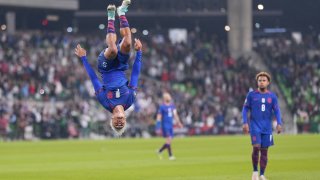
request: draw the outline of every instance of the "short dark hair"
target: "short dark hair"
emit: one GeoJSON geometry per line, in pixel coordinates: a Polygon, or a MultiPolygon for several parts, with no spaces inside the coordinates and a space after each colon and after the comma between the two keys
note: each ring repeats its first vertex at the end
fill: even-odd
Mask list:
{"type": "Polygon", "coordinates": [[[258,82],[258,78],[261,76],[263,76],[267,77],[268,81],[271,82],[271,77],[269,73],[265,72],[260,72],[256,75],[256,79],[258,82]]]}

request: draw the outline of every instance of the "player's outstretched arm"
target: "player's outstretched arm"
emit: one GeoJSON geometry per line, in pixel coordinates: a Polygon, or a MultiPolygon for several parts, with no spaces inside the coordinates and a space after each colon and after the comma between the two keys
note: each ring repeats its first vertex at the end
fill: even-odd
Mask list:
{"type": "Polygon", "coordinates": [[[86,50],[79,45],[81,44],[78,44],[75,49],[75,54],[81,59],[86,70],[91,80],[95,90],[95,92],[98,92],[100,88],[101,88],[99,79],[95,73],[95,72],[90,65],[87,60],[86,54],[86,50]]]}
{"type": "Polygon", "coordinates": [[[183,124],[182,124],[176,109],[172,112],[174,113],[174,117],[177,122],[179,127],[182,128],[183,126],[183,124]]]}
{"type": "Polygon", "coordinates": [[[278,101],[276,96],[275,95],[273,108],[277,121],[277,125],[276,129],[278,134],[282,132],[282,126],[281,113],[280,109],[278,105],[278,101]]]}
{"type": "Polygon", "coordinates": [[[133,66],[130,82],[129,86],[131,86],[133,88],[137,88],[138,84],[138,81],[141,67],[142,53],[142,44],[140,40],[139,39],[135,39],[134,49],[136,50],[136,57],[133,66]]]}

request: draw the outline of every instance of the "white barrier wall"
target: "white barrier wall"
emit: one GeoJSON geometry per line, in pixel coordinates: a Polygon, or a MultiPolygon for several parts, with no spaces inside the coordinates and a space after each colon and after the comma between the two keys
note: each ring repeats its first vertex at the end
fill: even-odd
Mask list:
{"type": "Polygon", "coordinates": [[[70,10],[78,10],[79,8],[79,0],[0,0],[0,5],[22,7],[41,8],[53,9],[70,10]]]}

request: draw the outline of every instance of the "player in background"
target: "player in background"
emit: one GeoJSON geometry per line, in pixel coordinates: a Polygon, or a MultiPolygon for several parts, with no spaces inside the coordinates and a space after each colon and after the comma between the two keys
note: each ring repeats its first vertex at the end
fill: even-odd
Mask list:
{"type": "Polygon", "coordinates": [[[273,140],[272,131],[272,116],[274,112],[277,120],[277,133],[281,133],[282,129],[281,113],[278,104],[278,100],[276,95],[272,92],[267,89],[271,81],[271,76],[265,72],[261,72],[256,75],[257,86],[258,84],[258,89],[254,91],[248,93],[244,104],[242,112],[243,120],[243,130],[246,134],[250,131],[251,140],[253,148],[252,155],[252,161],[253,169],[252,180],[259,180],[258,168],[259,156],[260,153],[260,180],[264,180],[266,179],[264,175],[267,164],[268,158],[268,148],[274,144],[273,140]],[[247,119],[247,113],[249,110],[251,113],[249,122],[247,119]]]}
{"type": "Polygon", "coordinates": [[[159,156],[160,159],[162,159],[162,152],[166,149],[168,149],[169,159],[170,160],[175,160],[175,158],[172,153],[171,144],[173,136],[173,128],[174,122],[173,120],[175,119],[178,126],[178,127],[182,128],[183,126],[178,115],[175,105],[172,103],[172,99],[169,93],[164,93],[163,96],[163,101],[164,101],[162,105],[160,105],[157,116],[156,130],[159,131],[161,127],[163,137],[166,138],[166,142],[157,152],[159,156]]]}
{"type": "Polygon", "coordinates": [[[79,45],[78,44],[75,50],[75,54],[80,57],[87,72],[91,80],[95,90],[96,96],[98,100],[105,109],[112,113],[112,118],[110,122],[110,125],[117,135],[121,135],[125,130],[126,121],[125,110],[129,108],[135,101],[136,92],[135,91],[138,85],[138,80],[140,72],[141,66],[142,50],[142,45],[139,39],[135,39],[134,49],[136,50],[136,57],[133,66],[130,82],[129,83],[124,73],[125,69],[119,69],[115,68],[114,70],[106,72],[101,70],[100,63],[98,66],[100,72],[103,78],[103,82],[101,82],[88,62],[86,56],[86,50],[79,45]]]}

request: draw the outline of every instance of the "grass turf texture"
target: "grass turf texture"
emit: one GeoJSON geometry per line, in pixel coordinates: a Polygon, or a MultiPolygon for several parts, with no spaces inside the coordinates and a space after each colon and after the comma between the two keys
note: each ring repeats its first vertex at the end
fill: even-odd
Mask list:
{"type": "MultiPolygon", "coordinates": [[[[251,179],[252,168],[251,165],[251,148],[249,136],[213,136],[209,137],[199,137],[175,138],[173,142],[173,152],[177,159],[176,161],[168,161],[167,151],[164,152],[164,159],[160,161],[154,151],[164,143],[164,139],[157,138],[153,139],[113,139],[96,141],[82,140],[47,141],[29,142],[0,142],[0,179],[7,180],[24,179],[41,180],[48,179],[57,180],[57,179],[80,180],[90,179],[91,180],[135,179],[162,180],[200,180],[204,179],[217,180],[244,180],[251,179]]],[[[302,135],[298,136],[280,135],[275,135],[275,146],[270,148],[268,166],[265,175],[269,180],[284,179],[297,180],[320,179],[320,135],[302,135]]]]}

